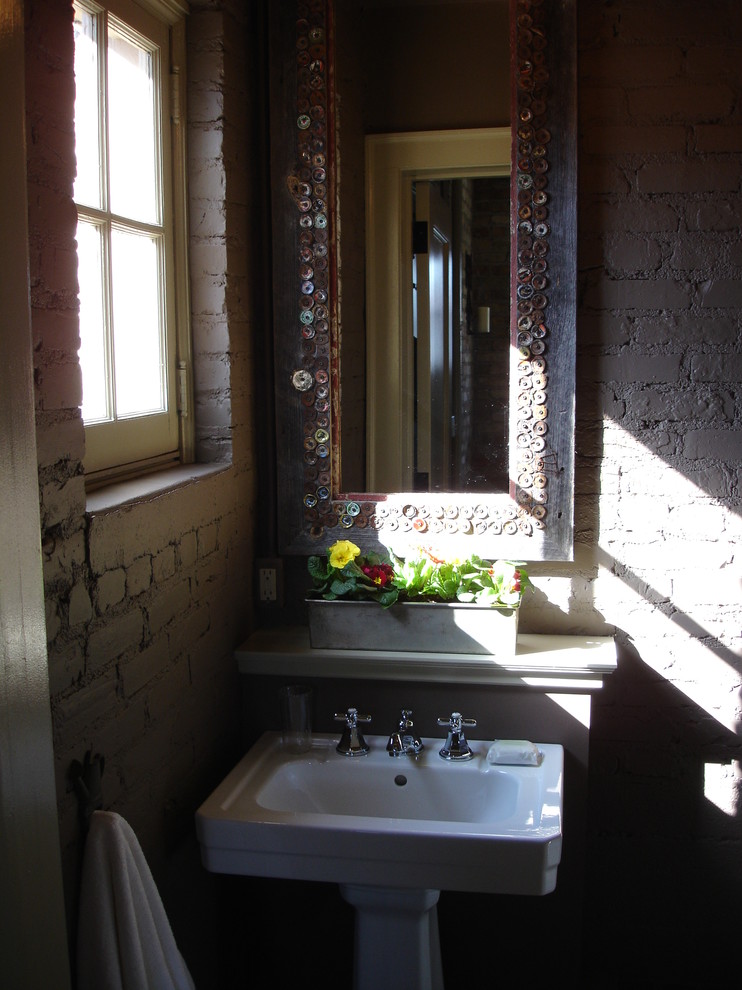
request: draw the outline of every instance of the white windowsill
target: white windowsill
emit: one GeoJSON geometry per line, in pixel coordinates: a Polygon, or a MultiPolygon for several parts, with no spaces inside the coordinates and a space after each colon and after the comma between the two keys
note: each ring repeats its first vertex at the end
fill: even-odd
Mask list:
{"type": "Polygon", "coordinates": [[[86,498],[86,510],[89,515],[114,510],[133,503],[146,501],[173,490],[215,475],[231,468],[231,463],[218,463],[181,465],[134,479],[113,484],[89,493],[86,498]]]}
{"type": "Polygon", "coordinates": [[[604,679],[617,668],[617,652],[614,637],[519,634],[515,656],[501,657],[487,655],[398,652],[385,652],[369,650],[314,650],[309,643],[308,627],[257,630],[235,652],[240,672],[248,674],[330,677],[377,680],[454,681],[466,683],[516,686],[540,689],[591,691],[601,689],[604,679]]]}

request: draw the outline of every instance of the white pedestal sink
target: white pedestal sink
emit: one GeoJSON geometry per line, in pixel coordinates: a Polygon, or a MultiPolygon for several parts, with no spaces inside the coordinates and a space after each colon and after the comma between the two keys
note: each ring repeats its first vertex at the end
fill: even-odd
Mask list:
{"type": "Polygon", "coordinates": [[[372,750],[365,756],[349,758],[335,752],[338,736],[315,733],[311,750],[299,755],[285,751],[278,733],[265,733],[197,811],[196,824],[204,866],[214,872],[340,883],[342,896],[356,908],[355,990],[410,990],[443,990],[435,904],[440,890],[542,895],[554,890],[561,855],[563,752],[561,745],[537,743],[544,756],[540,766],[491,766],[485,758],[491,741],[468,740],[476,756],[470,761],[452,764],[439,758],[441,739],[424,739],[425,748],[419,756],[389,757],[384,736],[365,736],[372,750]]]}
{"type": "Polygon", "coordinates": [[[407,890],[340,883],[340,891],[344,899],[354,907],[356,912],[354,971],[354,990],[377,990],[381,988],[420,988],[424,990],[444,990],[437,919],[438,890],[407,890]]]}

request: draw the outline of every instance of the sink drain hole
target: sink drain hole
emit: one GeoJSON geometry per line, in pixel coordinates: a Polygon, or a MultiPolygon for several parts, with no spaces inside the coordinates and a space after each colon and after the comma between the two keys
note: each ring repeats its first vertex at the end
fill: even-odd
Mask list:
{"type": "Polygon", "coordinates": [[[407,784],[407,778],[404,774],[399,774],[395,776],[394,781],[397,786],[403,786],[407,784]]]}

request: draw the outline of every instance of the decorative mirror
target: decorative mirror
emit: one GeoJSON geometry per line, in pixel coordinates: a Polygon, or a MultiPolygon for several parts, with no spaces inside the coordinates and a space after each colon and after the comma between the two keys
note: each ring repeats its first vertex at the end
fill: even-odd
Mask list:
{"type": "MultiPolygon", "coordinates": [[[[300,0],[271,5],[271,157],[279,552],[309,555],[344,537],[366,550],[390,545],[401,554],[412,543],[447,551],[535,561],[572,559],[576,284],[576,108],[574,0],[486,0],[476,3],[436,2],[425,15],[419,3],[361,0],[300,0]],[[398,114],[385,129],[378,102],[394,75],[387,72],[384,44],[419,37],[427,39],[422,82],[422,126],[401,126],[398,114]],[[509,66],[509,130],[490,115],[486,91],[491,66],[509,66]],[[495,227],[505,234],[499,254],[501,293],[482,280],[475,243],[495,237],[495,227]],[[453,31],[442,49],[429,39],[430,25],[447,14],[472,34],[458,63],[453,31]],[[477,28],[477,17],[499,16],[508,25],[503,56],[491,50],[497,31],[477,28]],[[430,89],[432,76],[453,92],[447,127],[426,114],[446,103],[430,89]],[[464,99],[456,91],[459,67],[471,61],[480,89],[464,99]],[[439,237],[438,203],[452,221],[452,236],[439,237]],[[428,314],[445,297],[442,338],[428,314]],[[438,159],[420,160],[410,151],[426,143],[438,149],[438,159]],[[487,39],[482,72],[476,70],[475,47],[487,39]],[[406,150],[390,159],[376,160],[383,146],[406,150]],[[360,64],[368,65],[370,82],[359,82],[360,64]],[[394,472],[381,465],[393,449],[394,472]],[[501,465],[492,474],[482,467],[486,461],[501,465]],[[491,426],[502,421],[499,441],[491,426]]],[[[396,87],[400,97],[413,86],[396,87]]]]}

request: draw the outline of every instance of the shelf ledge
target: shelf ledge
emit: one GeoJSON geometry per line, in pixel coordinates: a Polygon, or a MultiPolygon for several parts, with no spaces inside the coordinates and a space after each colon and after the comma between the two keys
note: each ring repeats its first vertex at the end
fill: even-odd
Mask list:
{"type": "Polygon", "coordinates": [[[433,681],[515,686],[542,689],[593,691],[601,688],[605,677],[617,668],[617,652],[614,638],[566,635],[519,634],[515,656],[374,651],[370,650],[318,650],[310,647],[308,627],[279,628],[255,631],[235,652],[240,673],[300,677],[340,677],[348,679],[433,681]]]}

